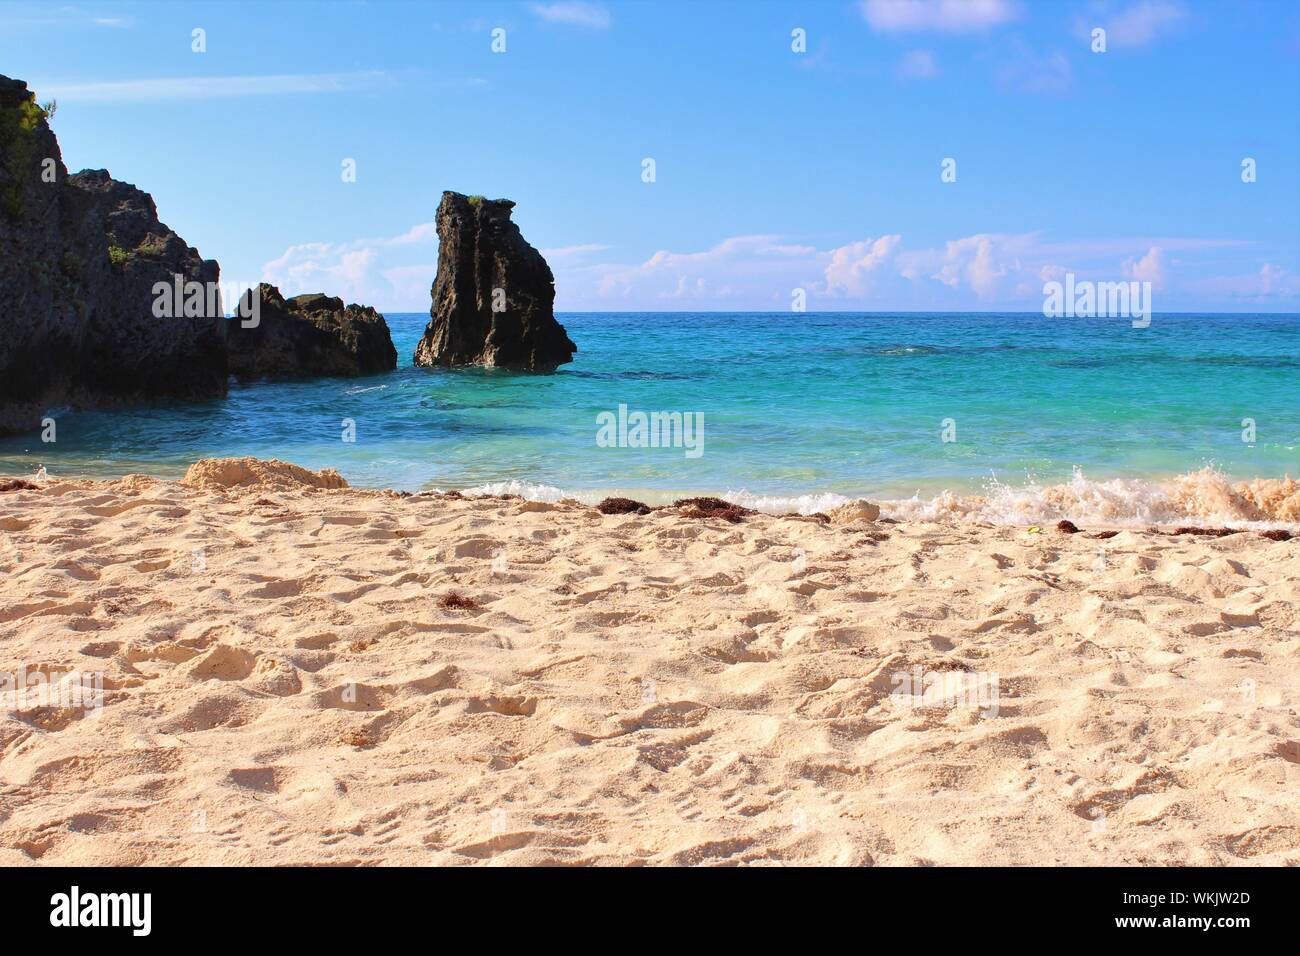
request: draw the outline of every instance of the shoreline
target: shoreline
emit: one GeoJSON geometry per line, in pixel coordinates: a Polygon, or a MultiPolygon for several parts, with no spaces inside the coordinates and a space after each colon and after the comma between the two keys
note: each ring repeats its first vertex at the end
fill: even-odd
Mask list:
{"type": "Polygon", "coordinates": [[[10,664],[62,691],[79,675],[98,675],[103,697],[96,709],[56,700],[6,699],[0,726],[0,861],[9,864],[523,864],[568,863],[1295,865],[1300,862],[1300,810],[1287,797],[1300,783],[1300,723],[1292,691],[1300,684],[1300,543],[1244,534],[1215,537],[1122,531],[1103,539],[1042,528],[873,520],[868,515],[696,517],[677,509],[609,516],[581,504],[342,488],[336,475],[269,463],[214,462],[194,471],[188,484],[139,477],[0,492],[0,571],[6,579],[0,638],[10,664]]]}
{"type": "MultiPolygon", "coordinates": [[[[860,499],[877,502],[886,516],[895,520],[1026,526],[1065,520],[1107,529],[1138,529],[1198,524],[1246,530],[1300,530],[1300,482],[1290,476],[1234,478],[1209,467],[1176,475],[1089,479],[1076,467],[1073,481],[1043,484],[1030,482],[1017,486],[991,480],[978,490],[969,487],[954,491],[939,481],[921,481],[943,490],[903,498],[822,490],[802,493],[747,492],[744,487],[671,489],[617,485],[596,489],[569,489],[522,479],[455,483],[411,489],[381,485],[347,484],[354,489],[399,494],[460,494],[470,497],[516,497],[544,504],[570,500],[592,507],[608,497],[627,497],[659,508],[679,499],[706,496],[721,498],[752,510],[776,516],[794,513],[812,516],[860,499]]],[[[132,471],[104,476],[52,477],[48,480],[108,483],[138,476],[163,482],[183,480],[177,468],[166,468],[162,474],[132,471]]],[[[10,474],[0,470],[0,481],[32,480],[32,474],[10,474]]]]}

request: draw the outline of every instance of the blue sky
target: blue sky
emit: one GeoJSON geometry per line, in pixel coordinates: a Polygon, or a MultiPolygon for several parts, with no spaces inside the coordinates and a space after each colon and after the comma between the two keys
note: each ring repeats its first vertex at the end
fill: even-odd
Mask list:
{"type": "Polygon", "coordinates": [[[1155,311],[1297,311],[1300,301],[1300,5],[1282,0],[874,0],[795,3],[525,2],[105,3],[0,3],[0,73],[27,80],[41,99],[60,101],[54,124],[69,168],[104,168],[152,193],[164,221],[222,266],[224,282],[276,281],[286,294],[322,290],[391,311],[427,311],[437,248],[431,220],[443,189],[513,198],[523,234],[552,262],[559,310],[788,310],[793,288],[806,289],[809,310],[1041,309],[1043,281],[1071,272],[1084,279],[1152,281],[1155,311]],[[956,182],[940,181],[944,159],[956,160],[956,182]],[[1257,181],[1241,181],[1244,158],[1256,160],[1257,181]],[[1091,51],[1095,27],[1106,29],[1106,52],[1091,51]],[[492,52],[493,29],[505,30],[505,53],[492,52]],[[206,52],[193,52],[193,29],[205,30],[206,52]],[[356,182],[343,182],[344,160],[356,160],[356,182]],[[655,182],[643,182],[644,159],[655,160],[655,182]],[[806,52],[794,51],[793,30],[805,30],[806,52]]]}

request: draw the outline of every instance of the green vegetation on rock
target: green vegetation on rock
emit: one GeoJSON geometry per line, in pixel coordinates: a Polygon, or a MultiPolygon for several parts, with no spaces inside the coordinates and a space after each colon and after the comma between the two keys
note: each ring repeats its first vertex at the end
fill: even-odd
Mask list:
{"type": "Polygon", "coordinates": [[[22,206],[20,186],[33,157],[35,145],[34,131],[52,113],[37,105],[33,95],[16,107],[0,108],[0,152],[9,181],[0,200],[6,214],[12,219],[21,218],[22,206]]]}

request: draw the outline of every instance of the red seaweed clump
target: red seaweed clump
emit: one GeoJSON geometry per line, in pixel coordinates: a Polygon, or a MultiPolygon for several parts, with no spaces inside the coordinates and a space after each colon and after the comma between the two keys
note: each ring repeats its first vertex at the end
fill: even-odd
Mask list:
{"type": "Polygon", "coordinates": [[[754,514],[753,511],[715,497],[697,497],[676,500],[673,507],[679,508],[685,517],[698,519],[719,518],[732,523],[739,523],[744,517],[754,514]]]}
{"type": "Polygon", "coordinates": [[[643,515],[650,513],[653,509],[644,503],[627,498],[613,497],[606,497],[596,507],[601,514],[608,515],[634,514],[643,515]]]}
{"type": "Polygon", "coordinates": [[[445,610],[457,610],[474,611],[481,610],[481,605],[473,599],[452,591],[442,597],[437,603],[438,608],[445,610]]]}
{"type": "Polygon", "coordinates": [[[1260,532],[1263,537],[1273,541],[1285,541],[1290,540],[1293,536],[1291,532],[1283,529],[1274,529],[1260,532]]]}
{"type": "Polygon", "coordinates": [[[1057,531],[1064,533],[1071,534],[1079,533],[1079,529],[1075,524],[1068,520],[1063,519],[1057,523],[1056,527],[1057,531]]]}

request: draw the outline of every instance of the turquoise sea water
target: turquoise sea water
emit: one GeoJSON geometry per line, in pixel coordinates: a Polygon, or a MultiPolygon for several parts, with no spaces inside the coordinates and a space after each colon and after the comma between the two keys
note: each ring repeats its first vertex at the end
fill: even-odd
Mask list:
{"type": "Polygon", "coordinates": [[[1169,477],[1212,465],[1229,477],[1300,475],[1300,315],[1156,315],[1146,330],[1121,319],[1047,319],[1039,314],[584,314],[560,316],[580,350],[573,363],[550,375],[415,369],[410,360],[428,315],[390,314],[400,367],[393,373],[358,379],[236,386],[222,402],[107,412],[57,412],[57,443],[41,444],[39,434],[0,438],[0,473],[31,474],[42,463],[53,476],[114,476],[136,471],[172,478],[199,457],[245,455],[285,459],[312,468],[335,467],[355,485],[408,489],[484,487],[532,493],[634,491],[661,498],[684,491],[783,498],[830,493],[888,498],[981,490],[992,480],[1014,487],[1068,482],[1077,467],[1090,479],[1169,477]],[[622,404],[632,411],[703,414],[703,455],[691,459],[682,448],[598,447],[597,416],[622,404]],[[355,443],[342,440],[344,418],[355,421],[355,443]],[[1255,442],[1243,442],[1243,419],[1254,419],[1255,442]],[[952,419],[956,441],[941,441],[945,419],[952,419]]]}

